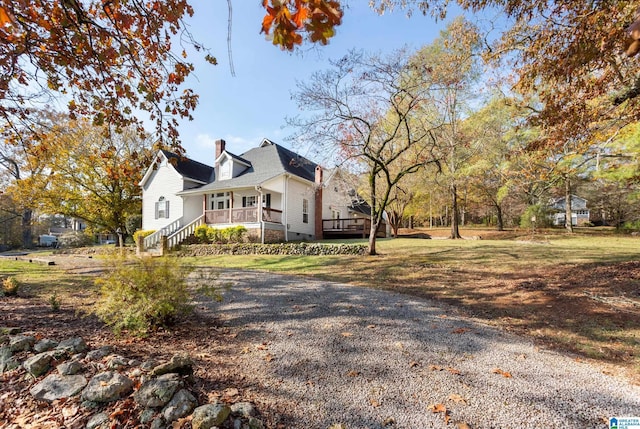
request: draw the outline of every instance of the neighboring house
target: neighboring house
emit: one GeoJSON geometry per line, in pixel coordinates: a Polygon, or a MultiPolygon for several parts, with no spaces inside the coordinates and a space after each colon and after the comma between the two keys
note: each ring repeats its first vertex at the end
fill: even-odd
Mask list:
{"type": "Polygon", "coordinates": [[[323,169],[315,163],[265,138],[259,146],[238,156],[228,151],[224,140],[216,141],[215,161],[213,167],[164,151],[160,151],[140,182],[143,197],[142,226],[144,230],[157,230],[145,239],[145,247],[154,246],[163,234],[169,238],[168,246],[172,247],[190,235],[197,226],[204,224],[219,228],[240,225],[245,226],[255,241],[268,242],[319,239],[323,237],[323,215],[331,216],[329,207],[339,207],[342,201],[332,192],[324,192],[323,169]]]}
{"type": "MultiPolygon", "coordinates": [[[[571,222],[573,226],[581,226],[590,221],[590,212],[587,206],[587,200],[584,199],[575,195],[571,195],[571,222]]],[[[559,226],[565,225],[566,211],[566,197],[562,197],[552,201],[550,205],[550,209],[552,213],[553,224],[559,226]]]]}

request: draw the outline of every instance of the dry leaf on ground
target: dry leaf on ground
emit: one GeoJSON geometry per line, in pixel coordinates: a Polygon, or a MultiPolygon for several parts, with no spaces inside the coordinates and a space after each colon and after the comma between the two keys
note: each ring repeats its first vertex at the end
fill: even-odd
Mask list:
{"type": "Polygon", "coordinates": [[[464,399],[461,395],[457,394],[450,394],[448,398],[448,400],[458,403],[465,404],[467,403],[466,399],[464,399]]]}
{"type": "Polygon", "coordinates": [[[512,377],[511,373],[504,371],[499,368],[495,368],[492,372],[495,374],[497,374],[501,375],[506,378],[512,378],[512,377]]]}

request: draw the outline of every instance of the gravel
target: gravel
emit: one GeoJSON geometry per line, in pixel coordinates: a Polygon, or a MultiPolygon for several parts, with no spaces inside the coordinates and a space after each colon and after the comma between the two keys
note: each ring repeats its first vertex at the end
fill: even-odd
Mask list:
{"type": "Polygon", "coordinates": [[[566,355],[538,348],[530,342],[461,315],[454,309],[428,301],[393,293],[305,278],[243,271],[224,271],[218,279],[233,285],[224,295],[223,303],[211,304],[226,326],[238,329],[239,335],[252,344],[238,355],[249,379],[253,379],[258,393],[273,402],[286,404],[287,428],[326,428],[342,424],[346,429],[401,428],[440,428],[465,423],[472,428],[607,428],[610,416],[640,416],[640,387],[603,373],[602,369],[566,355]]]}

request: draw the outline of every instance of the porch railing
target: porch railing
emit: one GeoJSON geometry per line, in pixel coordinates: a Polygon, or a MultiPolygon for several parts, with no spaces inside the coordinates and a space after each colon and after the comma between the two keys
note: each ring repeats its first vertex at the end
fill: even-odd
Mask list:
{"type": "MultiPolygon", "coordinates": [[[[204,222],[209,225],[220,224],[230,224],[257,223],[259,220],[257,207],[248,207],[244,208],[225,209],[213,210],[206,210],[204,216],[204,222]]],[[[265,221],[275,223],[282,223],[282,211],[270,208],[262,208],[262,219],[265,221]]]]}
{"type": "Polygon", "coordinates": [[[357,218],[349,218],[347,219],[326,219],[322,221],[324,231],[339,232],[351,232],[355,233],[364,231],[369,232],[371,224],[369,219],[357,218]]]}
{"type": "Polygon", "coordinates": [[[183,218],[181,217],[168,225],[164,227],[159,229],[152,234],[144,238],[144,248],[147,249],[155,247],[160,241],[162,236],[169,236],[180,229],[182,226],[183,218]]]}

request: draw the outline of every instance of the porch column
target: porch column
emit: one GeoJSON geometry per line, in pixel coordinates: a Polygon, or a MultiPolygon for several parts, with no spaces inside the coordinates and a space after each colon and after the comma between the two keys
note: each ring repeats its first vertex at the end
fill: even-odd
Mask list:
{"type": "Polygon", "coordinates": [[[206,201],[206,194],[203,194],[203,209],[202,213],[204,216],[204,224],[206,224],[206,212],[207,208],[206,201]]]}
{"type": "Polygon", "coordinates": [[[323,229],[322,214],[323,210],[322,206],[323,194],[323,171],[321,166],[317,166],[315,170],[315,199],[314,216],[315,240],[323,240],[323,229]]]}

